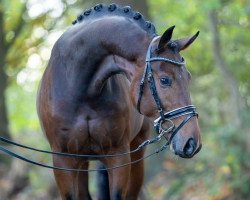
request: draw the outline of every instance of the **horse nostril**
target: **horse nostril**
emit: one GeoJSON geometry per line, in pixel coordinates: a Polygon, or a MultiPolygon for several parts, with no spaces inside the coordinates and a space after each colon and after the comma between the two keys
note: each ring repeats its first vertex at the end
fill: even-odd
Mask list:
{"type": "Polygon", "coordinates": [[[184,147],[183,151],[184,155],[188,156],[186,157],[191,157],[193,154],[196,148],[196,143],[194,139],[192,138],[190,138],[187,142],[185,146],[184,147]]]}

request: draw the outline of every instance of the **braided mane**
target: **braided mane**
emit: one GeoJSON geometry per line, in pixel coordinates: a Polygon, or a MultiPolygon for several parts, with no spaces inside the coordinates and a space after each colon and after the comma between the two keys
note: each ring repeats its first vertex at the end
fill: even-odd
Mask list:
{"type": "Polygon", "coordinates": [[[144,16],[138,12],[133,11],[130,6],[128,6],[122,7],[116,4],[112,4],[108,5],[104,4],[98,4],[93,7],[84,11],[84,12],[77,17],[78,18],[71,23],[74,25],[81,22],[81,21],[89,19],[95,19],[100,17],[109,15],[112,16],[123,16],[131,19],[135,21],[139,26],[150,34],[155,35],[156,35],[156,33],[154,25],[150,22],[145,20],[144,16]]]}

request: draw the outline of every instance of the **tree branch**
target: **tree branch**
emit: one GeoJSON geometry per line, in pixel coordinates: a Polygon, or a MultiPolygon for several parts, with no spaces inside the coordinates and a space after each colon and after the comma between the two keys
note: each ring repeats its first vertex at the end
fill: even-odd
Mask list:
{"type": "Polygon", "coordinates": [[[7,85],[7,76],[4,70],[5,66],[6,56],[6,46],[5,41],[4,22],[4,14],[1,6],[0,9],[0,135],[5,137],[10,138],[9,128],[8,125],[7,108],[6,103],[5,96],[4,96],[7,85]]]}
{"type": "Polygon", "coordinates": [[[4,51],[5,47],[5,40],[4,25],[4,18],[2,9],[0,6],[0,49],[1,47],[0,51],[4,51]]]}

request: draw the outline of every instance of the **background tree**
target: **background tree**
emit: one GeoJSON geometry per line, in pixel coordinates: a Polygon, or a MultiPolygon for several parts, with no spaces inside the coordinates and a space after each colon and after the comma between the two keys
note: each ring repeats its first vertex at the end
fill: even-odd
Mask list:
{"type": "MultiPolygon", "coordinates": [[[[106,4],[111,3],[116,3],[123,6],[128,6],[126,5],[132,6],[130,7],[134,9],[133,10],[141,12],[145,18],[149,20],[150,19],[149,8],[147,0],[140,0],[136,1],[130,0],[113,0],[112,2],[108,0],[105,0],[101,2],[106,4]]],[[[100,1],[98,0],[86,0],[88,1],[82,0],[81,3],[86,7],[90,7],[96,4],[100,3],[100,1]]]]}
{"type": "Polygon", "coordinates": [[[60,1],[57,5],[56,11],[53,7],[53,2],[51,6],[39,7],[43,3],[38,1],[36,7],[28,0],[21,1],[15,0],[11,1],[5,0],[0,0],[0,114],[0,135],[10,138],[10,134],[7,110],[6,97],[6,90],[9,85],[15,82],[18,74],[26,65],[28,56],[38,52],[41,45],[44,41],[50,30],[56,29],[58,25],[62,26],[63,22],[59,20],[64,16],[67,16],[66,11],[69,6],[66,1],[60,1]]]}
{"type": "MultiPolygon", "coordinates": [[[[18,124],[22,120],[22,126],[28,125],[27,122],[29,117],[25,113],[29,111],[30,107],[21,101],[19,108],[23,108],[18,111],[18,117],[12,118],[11,115],[13,109],[10,105],[15,95],[7,95],[7,89],[13,87],[18,91],[18,74],[25,68],[29,57],[39,52],[41,45],[44,42],[49,31],[56,28],[60,21],[62,15],[66,15],[66,13],[68,6],[67,2],[61,1],[56,11],[50,6],[38,9],[35,9],[31,1],[23,1],[15,0],[11,1],[5,0],[0,0],[0,135],[6,138],[10,138],[18,132],[8,125],[18,124]],[[9,119],[13,120],[9,124],[9,119]]],[[[16,163],[15,161],[9,166],[11,158],[4,157],[0,153],[0,169],[6,170],[11,169],[10,173],[5,173],[0,170],[0,175],[7,180],[8,186],[2,188],[6,189],[1,192],[0,199],[9,199],[18,194],[24,188],[28,185],[28,178],[29,174],[24,170],[29,170],[29,167],[25,165],[19,164],[19,168],[15,167],[16,163]]],[[[17,99],[21,100],[20,95],[17,99]]],[[[19,135],[21,132],[19,128],[19,135]]],[[[19,104],[16,101],[15,104],[19,104]]],[[[32,127],[31,122],[30,125],[32,127]]]]}

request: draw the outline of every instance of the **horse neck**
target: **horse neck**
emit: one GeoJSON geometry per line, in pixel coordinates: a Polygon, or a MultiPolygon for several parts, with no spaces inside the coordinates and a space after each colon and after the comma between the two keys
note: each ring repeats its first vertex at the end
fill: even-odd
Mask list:
{"type": "MultiPolygon", "coordinates": [[[[139,68],[144,66],[146,50],[149,42],[152,37],[137,25],[118,17],[115,17],[97,21],[91,24],[93,26],[86,27],[87,31],[84,30],[84,24],[78,29],[83,30],[82,38],[77,39],[84,42],[84,38],[88,38],[90,40],[85,41],[82,55],[80,59],[82,60],[85,65],[83,73],[79,73],[85,77],[82,79],[85,83],[86,89],[86,93],[89,97],[98,95],[102,90],[106,82],[112,75],[121,73],[126,75],[126,76],[131,82],[141,69],[139,68]],[[111,24],[109,20],[113,21],[111,24]]],[[[78,40],[76,44],[80,44],[78,40]]]]}

